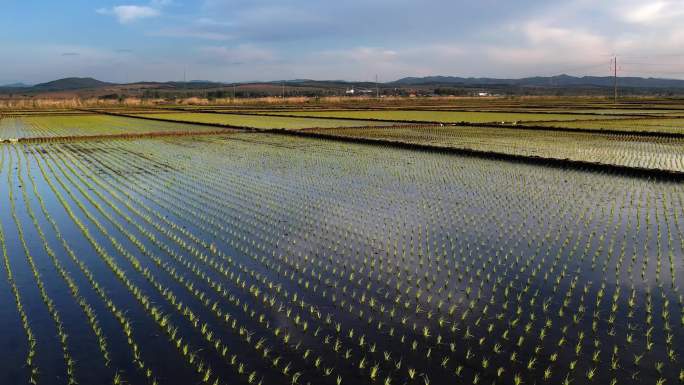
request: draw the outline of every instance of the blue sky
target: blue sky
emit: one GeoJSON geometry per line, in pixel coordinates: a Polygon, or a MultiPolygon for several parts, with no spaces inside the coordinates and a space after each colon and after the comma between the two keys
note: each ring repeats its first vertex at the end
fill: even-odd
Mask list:
{"type": "Polygon", "coordinates": [[[227,81],[270,80],[302,78],[325,79],[370,80],[378,74],[382,82],[408,76],[443,75],[509,77],[563,74],[608,75],[611,54],[619,54],[621,75],[684,78],[684,1],[590,0],[547,1],[525,0],[510,1],[492,0],[469,1],[455,0],[143,0],[100,1],[72,0],[0,0],[0,84],[19,81],[34,83],[70,76],[91,76],[102,80],[118,82],[181,80],[185,70],[188,78],[227,81]]]}

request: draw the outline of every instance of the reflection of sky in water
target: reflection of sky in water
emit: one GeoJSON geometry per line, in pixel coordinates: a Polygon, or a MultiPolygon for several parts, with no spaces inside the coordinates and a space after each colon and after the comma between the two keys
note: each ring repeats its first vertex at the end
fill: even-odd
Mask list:
{"type": "MultiPolygon", "coordinates": [[[[365,332],[369,315],[413,338],[419,338],[424,325],[437,332],[440,300],[458,309],[444,321],[457,327],[459,339],[469,325],[477,339],[487,335],[474,321],[481,315],[484,323],[496,323],[498,339],[505,321],[515,318],[518,305],[522,306],[523,318],[533,311],[539,318],[553,318],[548,345],[555,344],[564,325],[590,332],[593,312],[598,311],[601,328],[608,330],[611,297],[620,287],[615,334],[622,339],[629,331],[628,324],[643,335],[646,289],[651,289],[656,316],[667,297],[674,317],[679,290],[670,286],[668,248],[672,249],[676,278],[682,275],[682,186],[677,184],[464,157],[331,143],[263,135],[241,134],[223,139],[118,141],[111,143],[74,143],[59,146],[67,151],[59,156],[78,162],[97,177],[120,186],[146,205],[232,256],[236,263],[281,284],[282,288],[351,328],[365,332]],[[231,226],[226,233],[204,233],[194,222],[208,219],[231,226]],[[165,209],[160,196],[203,216],[193,219],[180,217],[178,208],[165,209]],[[264,257],[288,271],[294,278],[279,274],[252,257],[264,257]],[[634,318],[627,317],[627,300],[633,286],[638,299],[634,318]],[[331,305],[332,294],[354,305],[354,313],[331,305]],[[376,308],[399,309],[394,319],[369,309],[370,297],[376,308]],[[576,325],[570,320],[583,298],[587,311],[576,325]],[[658,249],[662,257],[661,289],[655,279],[658,249]],[[567,293],[569,300],[566,319],[556,318],[567,293]],[[603,283],[605,295],[598,309],[594,303],[603,283]],[[510,291],[510,306],[504,310],[504,287],[510,291]],[[642,280],[641,268],[645,256],[651,257],[642,280]],[[551,310],[547,315],[539,309],[547,299],[551,310]],[[315,271],[320,277],[302,274],[304,267],[315,271]],[[624,247],[624,257],[618,273],[615,269],[624,247]],[[317,291],[303,287],[305,281],[318,286],[317,291]],[[460,318],[473,300],[469,318],[460,318]],[[631,281],[627,269],[635,255],[631,281]],[[575,278],[575,290],[568,292],[575,278]],[[259,249],[261,242],[270,248],[259,249]]],[[[43,179],[33,160],[29,160],[37,185],[51,214],[78,253],[93,267],[104,285],[116,286],[118,282],[90,249],[43,179]]],[[[296,329],[285,312],[264,308],[274,327],[296,329]]],[[[375,340],[384,350],[407,349],[378,331],[375,340]]],[[[405,354],[426,369],[440,363],[423,362],[419,352],[405,354]]],[[[258,308],[263,305],[236,288],[236,296],[258,308]]],[[[663,321],[655,317],[656,337],[663,339],[663,321]]],[[[3,227],[13,225],[4,205],[1,209],[3,227]]],[[[192,300],[190,295],[167,279],[183,300],[192,300]]],[[[298,333],[307,343],[320,343],[312,335],[298,333]]],[[[625,348],[624,357],[630,358],[637,348],[625,348]]],[[[46,282],[58,282],[57,276],[46,273],[46,282]]],[[[678,329],[673,338],[677,344],[684,342],[678,329]]],[[[519,351],[525,358],[531,353],[526,346],[519,351]]],[[[54,292],[63,302],[69,293],[54,292]]],[[[518,338],[520,330],[512,327],[512,338],[518,338]]],[[[0,193],[7,195],[6,186],[0,184],[0,193]]],[[[0,175],[6,181],[7,164],[0,175]]],[[[580,362],[583,371],[591,363],[580,362]]],[[[23,213],[24,225],[31,224],[23,213]]]]}

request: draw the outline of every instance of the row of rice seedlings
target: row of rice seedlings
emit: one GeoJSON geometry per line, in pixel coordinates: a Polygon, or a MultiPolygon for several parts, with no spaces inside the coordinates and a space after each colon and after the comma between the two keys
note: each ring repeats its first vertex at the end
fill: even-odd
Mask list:
{"type": "Polygon", "coordinates": [[[3,141],[15,138],[20,138],[26,136],[26,131],[27,127],[25,123],[22,119],[15,117],[4,117],[0,119],[0,141],[3,141]]]}
{"type": "MultiPolygon", "coordinates": [[[[290,365],[285,366],[288,367],[290,365]]],[[[330,374],[329,372],[328,375],[330,374]]],[[[143,231],[142,229],[141,231],[143,231]]],[[[68,166],[68,163],[67,164],[68,166]]]]}
{"type": "MultiPolygon", "coordinates": [[[[2,251],[4,265],[7,280],[10,286],[17,310],[19,314],[26,338],[27,348],[27,354],[25,359],[25,363],[28,370],[27,383],[34,385],[38,383],[39,377],[39,370],[35,362],[36,348],[36,339],[32,329],[26,312],[22,300],[21,294],[15,281],[10,262],[10,259],[7,250],[2,222],[0,220],[0,248],[2,251]]],[[[5,159],[5,150],[0,151],[0,170],[3,170],[5,159]]]]}
{"type": "MultiPolygon", "coordinates": [[[[132,325],[132,321],[125,315],[125,311],[114,302],[102,286],[98,283],[93,274],[83,261],[77,257],[75,253],[62,234],[58,225],[48,210],[41,195],[28,163],[30,158],[26,157],[28,178],[32,186],[34,195],[39,205],[44,216],[50,225],[53,232],[70,258],[90,283],[91,287],[97,294],[118,322],[122,333],[126,340],[131,350],[131,358],[135,368],[145,375],[152,385],[156,385],[157,381],[153,374],[152,369],[147,366],[142,359],[142,356],[139,345],[135,342],[132,325]]],[[[112,383],[116,385],[125,383],[124,377],[120,371],[116,371],[113,378],[112,383]]],[[[106,347],[106,340],[98,339],[100,343],[100,348],[104,350],[106,347]]],[[[109,361],[110,354],[106,354],[107,361],[109,361]]],[[[58,199],[63,197],[58,196],[58,199]]]]}
{"type": "MultiPolygon", "coordinates": [[[[108,186],[99,181],[96,175],[89,175],[88,179],[81,177],[88,174],[87,170],[83,170],[77,162],[61,160],[62,162],[81,183],[106,203],[129,224],[134,227],[150,241],[167,255],[191,272],[200,282],[204,281],[218,295],[232,304],[234,309],[243,311],[251,319],[255,321],[255,326],[262,326],[269,330],[278,338],[282,340],[282,348],[287,349],[291,341],[290,333],[281,333],[279,328],[272,329],[269,325],[277,323],[264,313],[258,314],[246,305],[242,305],[239,298],[230,294],[230,286],[216,281],[194,262],[189,261],[163,243],[153,234],[144,228],[132,218],[123,212],[97,190],[107,191],[109,195],[122,204],[130,211],[136,214],[157,231],[173,242],[180,248],[227,279],[226,283],[233,282],[234,288],[243,290],[247,296],[259,297],[260,290],[252,285],[247,289],[245,284],[240,279],[240,272],[233,271],[222,263],[198,249],[189,245],[183,240],[184,235],[179,236],[167,228],[152,220],[151,214],[168,221],[158,213],[147,208],[149,214],[143,214],[117,195],[112,186],[108,186]],[[78,173],[72,169],[74,165],[82,171],[78,173]],[[95,182],[99,189],[91,183],[95,182]]],[[[189,278],[176,279],[197,297],[201,299],[205,306],[217,316],[220,321],[224,322],[233,329],[237,329],[246,341],[250,344],[253,332],[248,332],[247,325],[241,325],[226,311],[221,309],[220,303],[195,286],[189,278]]],[[[274,360],[281,362],[279,351],[270,346],[268,339],[262,337],[255,346],[258,353],[260,348],[264,348],[263,358],[270,364],[274,360]],[[269,356],[275,355],[275,359],[269,356]]],[[[312,354],[313,349],[303,349],[301,340],[294,345],[297,350],[310,350],[304,353],[321,373],[327,376],[332,375],[332,369],[324,367],[320,362],[316,363],[312,354]]],[[[162,263],[160,258],[152,256],[157,266],[176,278],[179,273],[167,263],[162,263]]],[[[219,251],[205,243],[202,247],[218,256],[219,251]]],[[[308,327],[308,322],[297,320],[296,325],[306,331],[308,327]]],[[[293,373],[293,376],[301,377],[301,372],[294,369],[284,369],[286,373],[293,373]]],[[[264,296],[261,301],[268,303],[270,298],[264,296]]],[[[293,362],[285,364],[285,368],[292,367],[293,362]]],[[[287,317],[293,317],[292,312],[288,310],[287,317]]],[[[275,306],[275,301],[271,301],[271,307],[275,306]]],[[[69,156],[68,152],[60,155],[69,156]]],[[[226,259],[225,254],[220,257],[226,259]]],[[[68,174],[67,179],[71,178],[68,174]]]]}
{"type": "MultiPolygon", "coordinates": [[[[594,245],[592,241],[595,232],[602,233],[598,230],[607,228],[610,224],[606,223],[603,227],[594,226],[582,251],[575,256],[573,252],[568,262],[575,258],[577,259],[576,269],[571,273],[573,277],[565,293],[563,303],[556,315],[559,322],[565,322],[562,336],[558,343],[562,346],[572,338],[566,338],[567,328],[572,326],[580,330],[575,338],[574,355],[569,364],[569,370],[563,381],[568,382],[573,380],[572,374],[581,378],[585,376],[582,372],[577,373],[578,362],[584,357],[585,348],[587,344],[584,328],[587,323],[586,312],[592,305],[586,301],[593,291],[593,282],[586,282],[582,287],[581,291],[577,290],[579,278],[591,273],[583,271],[586,266],[584,262],[585,257],[589,255],[594,245]],[[573,298],[575,292],[579,295],[579,299],[573,298]]],[[[594,337],[593,341],[592,366],[600,361],[600,349],[601,343],[596,334],[598,330],[598,310],[594,310],[591,326],[594,337]]],[[[595,269],[595,258],[601,254],[604,235],[601,235],[592,260],[591,271],[595,269]]],[[[590,366],[586,374],[586,379],[590,381],[596,377],[598,368],[590,366]]],[[[546,325],[551,326],[554,319],[547,318],[546,325]]],[[[597,302],[595,309],[600,308],[597,302]]],[[[602,298],[601,293],[596,298],[602,298]]],[[[599,218],[605,218],[602,214],[599,218]]],[[[586,232],[592,228],[587,228],[586,232]]]]}
{"type": "MultiPolygon", "coordinates": [[[[20,184],[25,208],[43,244],[43,248],[60,276],[66,284],[73,299],[81,308],[98,343],[106,367],[110,365],[111,356],[108,347],[107,340],[94,312],[91,306],[81,294],[79,289],[69,272],[65,269],[49,243],[31,207],[25,181],[22,172],[22,164],[17,147],[13,146],[14,152],[18,160],[17,176],[20,184]]],[[[27,159],[25,165],[27,169],[31,167],[27,159]]],[[[34,193],[38,193],[34,183],[34,193]]]]}
{"type": "MultiPolygon", "coordinates": [[[[24,253],[33,275],[35,282],[39,289],[39,293],[53,320],[61,346],[63,359],[66,366],[66,374],[67,384],[72,385],[77,384],[75,369],[75,362],[71,355],[69,348],[68,337],[57,308],[45,287],[41,274],[34,260],[25,238],[22,223],[16,213],[16,200],[14,194],[14,179],[11,172],[7,172],[7,183],[9,195],[10,212],[16,226],[19,237],[24,253]]],[[[9,170],[13,170],[13,160],[10,156],[9,163],[9,170]]],[[[17,175],[21,172],[21,163],[17,163],[17,175]]]]}
{"type": "MultiPolygon", "coordinates": [[[[362,335],[361,335],[358,337],[362,340],[368,339],[367,338],[367,337],[362,335]]],[[[329,315],[327,318],[326,316],[326,321],[327,319],[329,323],[331,318],[329,315]]],[[[335,328],[338,329],[340,329],[339,325],[335,328]]],[[[220,235],[218,235],[216,236],[220,238],[220,235]]],[[[339,330],[337,331],[339,334],[339,330]]],[[[353,331],[351,334],[353,335],[353,331]]],[[[371,345],[373,344],[368,344],[371,345]]],[[[376,349],[371,349],[374,350],[376,349]]],[[[252,274],[253,276],[253,273],[252,274]]],[[[301,282],[300,283],[301,285],[301,282]]]]}
{"type": "MultiPolygon", "coordinates": [[[[328,324],[332,324],[331,316],[329,314],[326,318],[327,325],[328,324]]],[[[340,346],[339,340],[335,343],[335,347],[336,351],[338,351],[340,346]]],[[[339,324],[337,324],[335,328],[336,329],[338,334],[340,333],[341,329],[339,324]]],[[[360,341],[364,341],[368,338],[364,335],[363,336],[359,336],[360,341]]],[[[349,353],[348,350],[345,354],[345,358],[349,358],[349,353]]],[[[315,334],[318,335],[319,333],[319,329],[321,328],[317,328],[315,334]]],[[[376,353],[375,347],[370,349],[374,353],[376,353]]],[[[328,344],[329,337],[326,337],[326,344],[328,344]]],[[[307,325],[309,323],[300,323],[303,325],[307,325]]],[[[251,275],[253,277],[256,275],[252,272],[251,275]]],[[[300,319],[298,314],[296,319],[300,319]]],[[[353,336],[353,331],[349,334],[353,336]]],[[[273,286],[272,282],[268,285],[273,286]]],[[[290,312],[288,311],[287,313],[289,317],[290,312]]],[[[298,324],[301,322],[297,322],[294,324],[298,324]]],[[[317,316],[320,318],[320,314],[317,316]]],[[[369,346],[375,344],[369,344],[369,346]]],[[[380,352],[376,352],[379,354],[380,354],[380,352]]],[[[219,235],[215,236],[219,237],[219,235]]],[[[246,270],[245,273],[247,273],[246,270]]],[[[302,307],[304,307],[303,304],[302,307]]],[[[377,368],[376,371],[377,373],[377,368]]]]}
{"type": "MultiPolygon", "coordinates": [[[[220,251],[205,242],[201,242],[197,237],[192,235],[156,212],[147,208],[148,214],[141,213],[127,202],[117,197],[117,193],[111,190],[118,189],[117,185],[105,185],[98,181],[97,176],[92,174],[88,180],[81,178],[81,182],[98,196],[97,189],[89,182],[94,181],[103,191],[107,191],[116,199],[125,205],[127,209],[144,219],[160,233],[166,235],[168,239],[174,240],[179,247],[198,259],[224,277],[229,282],[235,282],[234,288],[243,290],[247,296],[254,296],[257,300],[261,292],[266,293],[256,283],[247,288],[239,278],[241,274],[248,274],[255,278],[255,273],[247,271],[233,271],[230,266],[235,264],[220,251]],[[199,249],[190,246],[181,239],[188,235],[191,242],[198,241],[198,245],[225,260],[231,265],[227,266],[205,254],[199,249]],[[183,230],[181,237],[150,220],[150,215],[154,215],[172,228],[183,230]]],[[[214,289],[220,296],[234,304],[237,309],[241,309],[260,325],[264,325],[268,330],[272,322],[267,315],[261,314],[257,317],[255,311],[246,306],[240,306],[240,299],[228,293],[227,288],[212,280],[210,276],[200,271],[196,264],[183,261],[183,257],[166,246],[156,243],[158,247],[166,251],[168,255],[195,273],[198,278],[207,282],[208,286],[214,289]]],[[[305,350],[304,357],[310,357],[315,367],[327,376],[332,374],[331,368],[325,368],[312,353],[317,346],[310,346],[310,349],[303,349],[301,340],[294,344],[296,349],[305,350]]],[[[310,323],[290,310],[285,311],[285,317],[294,318],[294,325],[306,332],[310,323]]],[[[276,337],[280,336],[285,348],[291,341],[291,333],[281,333],[280,328],[270,329],[276,337]]],[[[262,301],[272,307],[276,306],[275,297],[270,298],[264,294],[262,301]]],[[[81,173],[73,173],[77,177],[81,174],[90,174],[87,170],[81,169],[81,173]]],[[[269,343],[263,338],[258,345],[262,346],[269,343]]],[[[75,164],[79,168],[78,162],[70,161],[65,165],[75,164]]],[[[269,347],[268,351],[275,354],[278,352],[269,347]]],[[[134,226],[139,227],[139,225],[127,219],[134,226]]],[[[277,308],[282,308],[284,303],[280,302],[277,308]]],[[[138,201],[128,196],[130,202],[138,201]]],[[[121,212],[114,205],[114,211],[121,212]]],[[[268,283],[272,288],[275,283],[268,283]]],[[[153,242],[156,238],[150,238],[153,242]]],[[[70,154],[64,153],[67,157],[70,154]]],[[[217,306],[212,304],[212,308],[217,306]]],[[[317,329],[316,334],[320,333],[317,329]]]]}
{"type": "MultiPolygon", "coordinates": [[[[88,194],[62,167],[61,163],[48,154],[52,164],[56,165],[63,174],[99,212],[122,233],[126,235],[132,243],[160,269],[164,271],[172,278],[183,287],[221,321],[225,323],[228,328],[247,344],[251,346],[253,333],[249,332],[247,325],[242,325],[226,311],[222,310],[216,300],[211,300],[209,295],[197,287],[191,279],[185,277],[174,267],[146,248],[138,238],[127,232],[117,220],[99,207],[99,203],[92,199],[88,194]]],[[[141,226],[129,216],[124,213],[97,190],[91,189],[99,198],[125,220],[127,224],[136,229],[155,245],[165,252],[167,256],[178,261],[198,278],[203,281],[209,279],[208,285],[213,288],[219,288],[220,284],[214,281],[194,265],[183,261],[182,256],[160,242],[152,233],[141,226]]],[[[206,342],[214,346],[215,350],[224,357],[228,356],[228,347],[214,332],[206,323],[202,323],[197,316],[190,321],[197,325],[201,325],[200,329],[206,339],[206,342]]],[[[282,370],[283,375],[301,376],[301,372],[291,369],[293,363],[288,363],[282,370]]],[[[246,374],[245,364],[237,359],[237,354],[232,354],[231,359],[236,360],[239,374],[246,374]]],[[[254,371],[246,375],[254,380],[258,374],[254,371]]],[[[229,293],[225,289],[217,291],[226,298],[229,293]]],[[[81,178],[80,182],[84,183],[86,187],[93,187],[88,181],[81,178]]],[[[265,356],[263,357],[270,365],[271,359],[265,356]]],[[[64,163],[65,166],[73,171],[69,163],[64,163]]],[[[79,177],[78,173],[73,174],[79,177]]]]}
{"type": "MultiPolygon", "coordinates": [[[[159,292],[169,300],[172,306],[177,307],[188,320],[197,328],[202,324],[201,332],[208,342],[213,343],[217,351],[222,351],[223,342],[218,338],[212,339],[214,332],[206,327],[207,325],[201,323],[200,319],[188,306],[183,304],[169,288],[165,288],[154,276],[147,268],[143,268],[142,265],[136,257],[127,250],[111,235],[107,233],[105,228],[88,212],[84,211],[85,216],[92,221],[99,230],[111,240],[118,252],[128,259],[132,266],[146,278],[159,292]]],[[[73,184],[77,188],[97,210],[101,214],[110,222],[135,245],[139,248],[143,255],[149,256],[151,255],[141,242],[126,230],[107,213],[103,209],[98,202],[93,201],[83,190],[79,185],[73,184]]],[[[200,362],[198,368],[198,373],[204,373],[204,381],[209,381],[211,370],[209,366],[200,362]],[[200,370],[203,366],[207,372],[200,370]]],[[[73,199],[77,199],[67,187],[59,180],[61,185],[73,199]]],[[[48,168],[56,175],[52,162],[47,162],[48,168]]],[[[62,171],[60,165],[56,164],[58,168],[62,171]]]]}
{"type": "MultiPolygon", "coordinates": [[[[427,334],[428,332],[429,334],[429,328],[428,330],[424,329],[423,328],[423,333],[427,334]]],[[[478,295],[478,301],[479,299],[480,298],[481,298],[479,294],[478,295]]],[[[466,292],[469,292],[468,288],[467,290],[466,288],[466,292]]],[[[417,281],[420,282],[420,281],[421,280],[417,281]]],[[[429,281],[428,284],[429,286],[429,281]]],[[[471,304],[473,303],[472,301],[471,304]]],[[[466,311],[467,313],[467,310],[466,311]]],[[[486,310],[485,311],[486,313],[486,310]]],[[[465,316],[465,313],[464,314],[465,316]]]]}
{"type": "MultiPolygon", "coordinates": [[[[212,384],[221,384],[222,380],[214,374],[212,370],[201,357],[197,350],[185,342],[178,328],[170,321],[170,317],[162,312],[160,306],[154,305],[150,297],[146,294],[129,278],[124,270],[119,266],[115,260],[95,239],[88,228],[75,214],[68,203],[56,188],[52,180],[47,174],[42,163],[46,161],[39,154],[33,152],[36,157],[36,162],[49,186],[74,222],[99,255],[112,271],[115,276],[125,285],[159,327],[167,336],[170,342],[175,345],[187,364],[196,370],[203,383],[212,384]]],[[[80,201],[76,200],[72,193],[59,178],[55,178],[61,186],[91,222],[107,237],[107,232],[88,212],[80,201]]],[[[135,266],[141,266],[135,257],[121,247],[119,251],[125,253],[135,266]]],[[[177,302],[174,306],[180,310],[184,308],[182,303],[177,302]]],[[[110,237],[113,244],[120,246],[117,240],[110,237]]],[[[48,162],[46,164],[54,175],[54,170],[48,162]]],[[[171,297],[170,292],[166,294],[171,297]]],[[[149,372],[149,377],[153,374],[149,372]]]]}
{"type": "MultiPolygon", "coordinates": [[[[259,277],[260,274],[253,271],[243,270],[247,267],[241,265],[240,270],[241,268],[243,273],[248,273],[250,276],[255,277],[253,276],[259,277]]],[[[191,221],[190,219],[190,222],[206,231],[211,231],[213,230],[208,230],[200,223],[191,221]]],[[[184,217],[186,220],[192,217],[192,214],[184,213],[184,215],[189,214],[184,217]]],[[[223,272],[222,274],[226,275],[227,278],[233,277],[232,279],[234,279],[233,275],[232,272],[230,276],[229,277],[227,272],[223,272]]],[[[213,233],[216,238],[222,238],[221,234],[219,233],[213,233]]],[[[205,243],[204,246],[205,248],[212,249],[212,246],[205,243]]],[[[170,210],[173,214],[173,208],[167,208],[169,207],[163,209],[166,210],[170,210]]],[[[277,286],[277,284],[269,283],[269,286],[277,286]]],[[[152,199],[153,201],[156,197],[151,197],[147,199],[152,199]]],[[[193,254],[197,254],[197,252],[193,250],[193,254]]],[[[174,226],[178,229],[180,228],[176,225],[174,226]]],[[[232,263],[229,259],[228,262],[232,264],[232,263]]],[[[222,269],[218,268],[220,269],[218,270],[224,270],[222,269]]],[[[116,185],[112,186],[116,187],[116,185]]],[[[215,249],[215,245],[213,248],[215,249]]],[[[220,253],[220,251],[216,252],[220,253]]],[[[240,274],[240,272],[237,273],[240,274]]]]}

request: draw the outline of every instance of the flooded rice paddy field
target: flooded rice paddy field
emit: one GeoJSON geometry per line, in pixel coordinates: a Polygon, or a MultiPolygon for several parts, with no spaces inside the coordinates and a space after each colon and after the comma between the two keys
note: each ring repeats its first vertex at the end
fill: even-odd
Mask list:
{"type": "Polygon", "coordinates": [[[393,148],[257,133],[237,133],[198,137],[0,144],[0,253],[3,259],[0,286],[0,315],[4,326],[0,335],[0,383],[73,384],[492,384],[675,384],[684,376],[681,348],[684,344],[684,299],[680,287],[684,254],[684,185],[673,181],[393,148]]]}
{"type": "Polygon", "coordinates": [[[310,132],[347,138],[379,140],[430,146],[438,148],[461,149],[550,159],[567,160],[641,169],[661,170],[671,172],[684,172],[684,139],[675,137],[647,136],[640,135],[595,133],[564,131],[532,130],[521,128],[419,125],[413,126],[407,125],[402,127],[380,127],[311,129],[310,132]]]}
{"type": "Polygon", "coordinates": [[[520,112],[504,111],[500,112],[492,111],[458,111],[436,110],[333,110],[331,111],[287,111],[287,115],[295,116],[325,118],[377,119],[403,121],[426,121],[450,123],[468,122],[472,123],[513,122],[558,121],[565,121],[601,119],[601,115],[548,112],[520,112]]]}
{"type": "Polygon", "coordinates": [[[310,117],[286,117],[266,116],[235,114],[206,112],[202,113],[184,112],[165,112],[149,114],[151,113],[137,114],[137,116],[159,119],[165,119],[180,122],[211,124],[225,125],[243,127],[248,127],[258,129],[282,129],[295,130],[316,127],[324,128],[341,127],[357,127],[379,125],[383,125],[383,123],[370,121],[358,120],[329,119],[310,117]]]}
{"type": "Polygon", "coordinates": [[[191,132],[201,133],[216,130],[210,127],[178,123],[148,121],[124,117],[92,114],[85,114],[69,116],[65,114],[57,114],[51,112],[41,114],[37,113],[33,116],[9,117],[0,118],[0,140],[32,138],[42,138],[108,135],[191,132]]]}
{"type": "Polygon", "coordinates": [[[648,118],[630,119],[617,119],[603,120],[583,121],[567,122],[559,121],[542,123],[551,127],[588,129],[591,130],[617,130],[629,132],[632,131],[649,132],[655,134],[663,133],[668,134],[680,134],[684,133],[684,118],[662,117],[655,119],[648,118]]]}

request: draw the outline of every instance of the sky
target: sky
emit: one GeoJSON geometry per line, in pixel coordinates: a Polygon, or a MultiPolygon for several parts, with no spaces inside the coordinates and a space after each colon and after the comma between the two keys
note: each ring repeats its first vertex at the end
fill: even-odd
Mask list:
{"type": "Polygon", "coordinates": [[[237,81],[293,79],[368,80],[392,81],[407,76],[449,75],[453,76],[514,78],[530,76],[548,76],[564,73],[576,75],[609,75],[612,56],[617,54],[620,76],[684,77],[684,1],[602,0],[477,0],[114,0],[0,0],[0,84],[23,82],[33,84],[70,76],[89,77],[114,82],[157,81],[192,79],[232,82],[237,81]]]}

